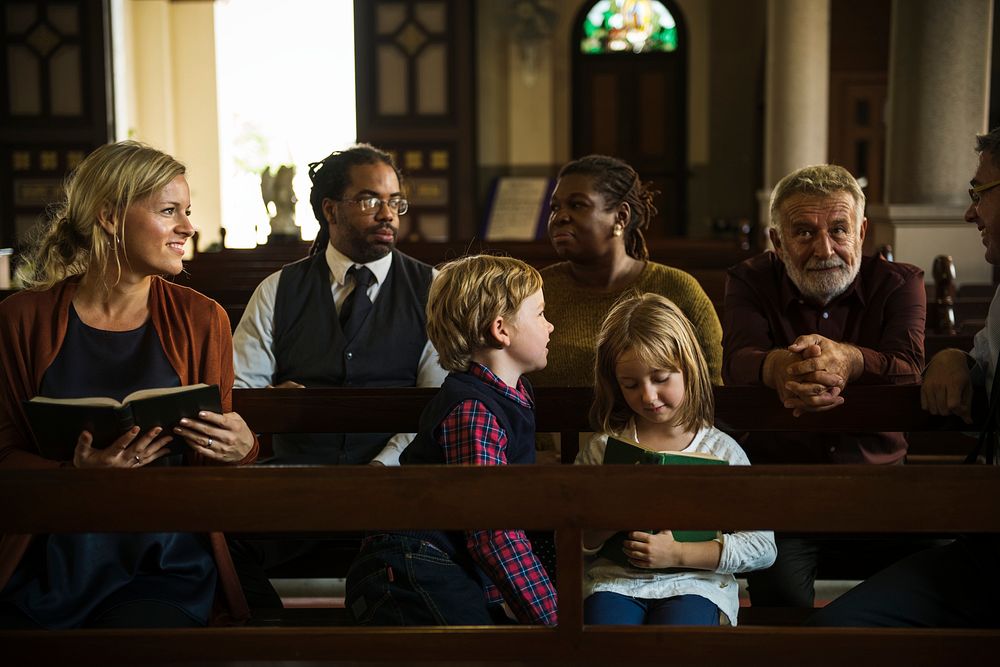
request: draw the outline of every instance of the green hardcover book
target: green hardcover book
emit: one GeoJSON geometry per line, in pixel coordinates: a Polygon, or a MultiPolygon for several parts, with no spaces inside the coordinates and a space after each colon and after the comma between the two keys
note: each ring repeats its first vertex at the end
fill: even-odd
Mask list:
{"type": "MultiPolygon", "coordinates": [[[[631,440],[609,436],[603,461],[604,464],[645,465],[728,465],[727,461],[708,454],[650,450],[631,440]]],[[[626,567],[631,567],[623,551],[624,542],[627,538],[627,532],[622,531],[615,534],[604,543],[598,555],[626,567]]],[[[673,530],[674,539],[680,542],[699,542],[715,540],[719,537],[719,531],[701,530],[673,530]]],[[[673,571],[679,568],[666,568],[665,571],[673,571]]],[[[648,530],[644,532],[654,533],[658,531],[648,530]]]]}
{"type": "MultiPolygon", "coordinates": [[[[183,418],[196,418],[199,411],[221,412],[221,397],[218,385],[195,384],[187,386],[141,390],[128,395],[121,403],[109,397],[97,397],[70,399],[59,399],[37,396],[23,404],[42,457],[62,461],[72,459],[79,434],[85,429],[93,435],[93,448],[105,448],[136,424],[145,432],[158,425],[168,432],[183,418]]],[[[168,447],[172,453],[179,453],[189,449],[183,439],[175,437],[168,447]]]]}

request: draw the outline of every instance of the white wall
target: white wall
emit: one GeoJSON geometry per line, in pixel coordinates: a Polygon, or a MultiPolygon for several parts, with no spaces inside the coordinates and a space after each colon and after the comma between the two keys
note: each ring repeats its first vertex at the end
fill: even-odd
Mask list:
{"type": "Polygon", "coordinates": [[[127,115],[117,134],[142,141],[173,155],[187,166],[192,198],[193,222],[200,231],[200,248],[219,240],[221,211],[220,192],[220,174],[213,2],[169,2],[165,0],[126,0],[122,5],[125,53],[116,59],[116,65],[125,70],[118,79],[126,88],[115,92],[125,100],[119,107],[125,109],[127,115]]]}

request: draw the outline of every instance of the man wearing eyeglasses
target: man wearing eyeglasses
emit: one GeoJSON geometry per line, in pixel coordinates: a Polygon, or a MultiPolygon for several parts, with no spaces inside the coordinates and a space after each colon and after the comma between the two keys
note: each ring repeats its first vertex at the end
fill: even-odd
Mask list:
{"type": "MultiPolygon", "coordinates": [[[[1000,290],[991,303],[985,328],[976,333],[973,350],[968,353],[954,348],[943,350],[936,354],[927,366],[922,391],[922,406],[931,413],[940,415],[955,414],[972,424],[971,407],[973,384],[992,389],[995,368],[1000,350],[1000,290]]],[[[978,168],[968,190],[971,202],[965,213],[965,221],[976,224],[985,250],[985,260],[992,265],[1000,264],[1000,174],[1000,128],[996,128],[987,134],[978,136],[976,149],[979,154],[978,168]]]]}
{"type": "MultiPolygon", "coordinates": [[[[723,379],[726,384],[763,385],[775,390],[777,399],[795,415],[836,409],[845,399],[840,393],[849,383],[898,384],[919,382],[923,365],[926,292],[919,268],[861,254],[868,223],[864,216],[865,196],[856,179],[843,167],[819,164],[798,170],[784,177],[773,189],[770,208],[770,237],[775,248],[728,270],[723,318],[723,379]]],[[[749,592],[753,606],[812,608],[815,598],[814,584],[819,562],[831,561],[866,564],[874,571],[913,550],[912,544],[803,535],[777,535],[778,557],[772,568],[748,575],[749,592]]],[[[902,433],[756,433],[752,433],[743,445],[753,463],[803,464],[814,463],[901,464],[908,447],[902,433]]]]}
{"type": "MultiPolygon", "coordinates": [[[[985,534],[961,536],[950,544],[916,553],[876,574],[812,616],[807,623],[818,626],[877,627],[1000,628],[1000,581],[995,572],[1000,559],[1000,536],[985,534]]],[[[970,354],[956,349],[943,350],[935,355],[926,369],[921,394],[922,407],[935,415],[956,415],[971,423],[971,404],[973,388],[986,389],[990,400],[989,421],[981,427],[980,450],[988,464],[998,464],[996,414],[1000,407],[996,373],[1000,352],[1000,294],[998,290],[990,306],[985,327],[976,334],[970,354]]],[[[1000,127],[986,134],[977,136],[978,167],[969,190],[971,203],[963,217],[979,229],[987,263],[1000,265],[1000,127]]]]}
{"type": "MultiPolygon", "coordinates": [[[[321,228],[308,257],[285,267],[258,286],[234,334],[236,387],[328,387],[333,386],[438,387],[446,376],[425,333],[425,306],[433,272],[431,267],[395,250],[400,217],[409,210],[398,171],[390,155],[369,145],[359,144],[310,165],[311,190],[310,201],[321,228]]],[[[414,434],[283,434],[273,436],[274,464],[394,464],[414,434]]]]}

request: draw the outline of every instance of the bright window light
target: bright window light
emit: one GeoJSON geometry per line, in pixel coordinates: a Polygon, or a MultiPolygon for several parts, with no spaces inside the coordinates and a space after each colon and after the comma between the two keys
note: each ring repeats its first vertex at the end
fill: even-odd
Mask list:
{"type": "Polygon", "coordinates": [[[314,238],[319,227],[309,204],[310,185],[307,163],[320,160],[334,150],[345,148],[356,141],[353,1],[347,0],[224,0],[215,3],[215,19],[221,168],[222,227],[226,230],[226,247],[253,247],[266,241],[270,222],[261,194],[260,173],[269,166],[274,173],[281,165],[294,164],[296,173],[293,185],[297,199],[295,221],[306,240],[314,238]]]}

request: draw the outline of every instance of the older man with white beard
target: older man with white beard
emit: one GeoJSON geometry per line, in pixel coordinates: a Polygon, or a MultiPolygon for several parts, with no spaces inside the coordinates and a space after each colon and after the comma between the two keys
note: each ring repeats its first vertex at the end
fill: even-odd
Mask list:
{"type": "MultiPolygon", "coordinates": [[[[846,169],[833,165],[816,165],[793,172],[776,184],[770,202],[770,236],[774,249],[729,269],[723,319],[723,379],[726,384],[763,384],[775,390],[782,405],[796,415],[834,409],[845,402],[841,392],[848,383],[902,384],[919,382],[924,360],[923,337],[926,312],[926,297],[922,271],[914,266],[861,255],[868,222],[864,215],[865,197],[857,181],[846,169]]],[[[813,585],[820,556],[848,557],[863,550],[865,563],[877,567],[901,555],[893,544],[778,536],[779,556],[774,568],[750,577],[750,592],[753,605],[813,607],[813,585]]],[[[814,433],[754,433],[744,446],[753,463],[902,463],[907,449],[902,433],[814,433]]]]}

